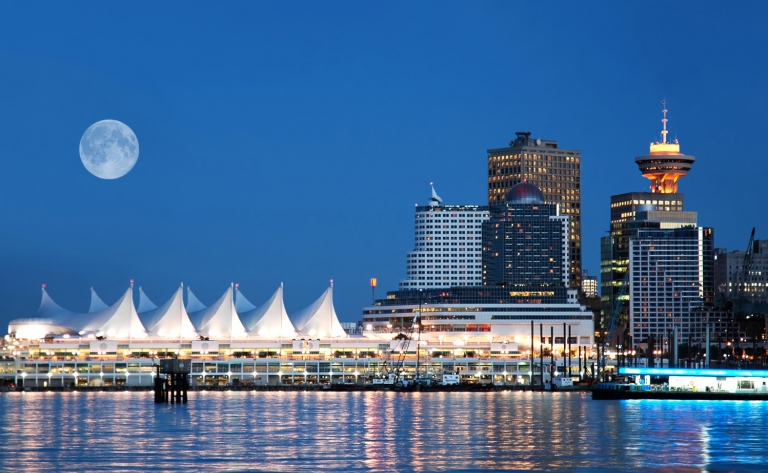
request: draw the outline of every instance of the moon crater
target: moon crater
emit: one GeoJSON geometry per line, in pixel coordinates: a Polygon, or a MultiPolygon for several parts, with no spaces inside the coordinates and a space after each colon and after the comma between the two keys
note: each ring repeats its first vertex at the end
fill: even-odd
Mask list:
{"type": "Polygon", "coordinates": [[[114,179],[124,176],[133,168],[137,161],[139,153],[139,144],[136,136],[128,126],[117,120],[103,120],[93,124],[86,130],[81,139],[79,150],[82,163],[89,172],[102,179],[114,179]]]}

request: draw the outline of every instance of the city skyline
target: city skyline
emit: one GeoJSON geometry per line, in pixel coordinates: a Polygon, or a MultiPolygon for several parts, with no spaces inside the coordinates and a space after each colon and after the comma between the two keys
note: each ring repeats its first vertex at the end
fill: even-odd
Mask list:
{"type": "Polygon", "coordinates": [[[354,322],[370,299],[369,277],[379,278],[379,291],[395,290],[405,275],[402,256],[412,249],[413,204],[425,205],[430,180],[447,204],[487,205],[487,150],[504,147],[519,130],[581,152],[583,268],[599,275],[600,237],[607,233],[609,196],[649,189],[634,160],[661,136],[661,100],[667,101],[669,139],[677,137],[696,163],[679,187],[702,226],[715,228],[715,247],[744,250],[752,226],[763,240],[768,233],[760,192],[768,166],[760,157],[768,107],[761,93],[768,67],[750,58],[761,57],[768,39],[759,21],[766,9],[762,4],[740,5],[715,18],[710,9],[670,4],[664,16],[678,27],[669,33],[651,5],[614,5],[588,11],[570,5],[546,12],[526,5],[487,4],[441,7],[431,4],[382,12],[372,5],[333,10],[310,4],[290,13],[273,4],[219,9],[207,23],[206,10],[193,5],[181,12],[151,12],[141,6],[117,16],[118,6],[96,6],[88,13],[53,4],[42,12],[14,5],[2,6],[0,44],[4,47],[1,82],[4,171],[0,179],[4,231],[0,233],[0,322],[30,315],[38,308],[40,284],[46,283],[53,298],[69,310],[86,311],[92,285],[108,305],[115,302],[134,278],[154,301],[167,300],[182,281],[210,306],[233,281],[253,303],[261,304],[284,281],[289,313],[307,306],[334,278],[339,319],[354,322]],[[76,146],[86,127],[102,119],[117,119],[132,127],[143,147],[140,159],[128,176],[103,183],[82,168],[76,146]],[[527,17],[512,31],[500,18],[527,17]],[[114,22],[92,21],[116,15],[114,22]]]}

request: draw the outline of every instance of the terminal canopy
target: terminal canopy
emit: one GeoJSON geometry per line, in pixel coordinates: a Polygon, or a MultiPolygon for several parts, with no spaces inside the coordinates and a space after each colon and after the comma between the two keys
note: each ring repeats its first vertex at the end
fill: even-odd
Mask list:
{"type": "Polygon", "coordinates": [[[320,338],[326,337],[331,338],[341,338],[347,336],[339,321],[333,305],[333,286],[331,285],[321,296],[321,297],[308,307],[295,314],[292,318],[299,335],[320,338]]]}
{"type": "Polygon", "coordinates": [[[196,338],[197,334],[183,304],[183,286],[180,285],[178,289],[168,301],[160,307],[147,311],[139,311],[139,317],[151,336],[170,338],[196,338]]]}
{"type": "Polygon", "coordinates": [[[42,297],[40,306],[37,312],[30,317],[33,318],[43,318],[50,319],[55,323],[60,324],[70,316],[72,312],[61,307],[52,300],[44,286],[42,289],[42,297]]]}
{"type": "Polygon", "coordinates": [[[100,311],[109,307],[102,301],[96,293],[94,288],[91,286],[91,299],[90,306],[88,312],[91,313],[100,311]]]}
{"type": "Polygon", "coordinates": [[[247,331],[250,338],[295,338],[296,331],[286,311],[283,300],[283,286],[281,285],[269,300],[259,308],[255,308],[246,312],[239,313],[241,319],[247,331]]]}
{"type": "Polygon", "coordinates": [[[207,308],[204,304],[202,304],[192,292],[191,287],[187,286],[187,302],[186,306],[188,314],[192,317],[192,314],[199,312],[207,308]]]}
{"type": "MultiPolygon", "coordinates": [[[[231,338],[245,338],[247,334],[245,329],[237,314],[234,303],[233,295],[234,291],[231,285],[222,297],[215,303],[209,307],[194,313],[189,314],[191,320],[197,332],[201,335],[212,339],[231,338]]],[[[193,297],[190,291],[187,296],[193,297]]]]}
{"type": "Polygon", "coordinates": [[[137,311],[140,314],[151,311],[157,309],[157,307],[146,295],[141,287],[139,287],[139,302],[138,306],[137,311]]]}
{"type": "Polygon", "coordinates": [[[256,306],[251,303],[239,290],[238,286],[235,286],[235,306],[237,314],[242,314],[256,309],[256,306]]]}
{"type": "Polygon", "coordinates": [[[125,338],[146,338],[146,331],[135,309],[132,298],[132,288],[131,286],[114,305],[100,311],[86,314],[72,314],[65,325],[78,331],[81,335],[90,334],[98,336],[125,338]]]}

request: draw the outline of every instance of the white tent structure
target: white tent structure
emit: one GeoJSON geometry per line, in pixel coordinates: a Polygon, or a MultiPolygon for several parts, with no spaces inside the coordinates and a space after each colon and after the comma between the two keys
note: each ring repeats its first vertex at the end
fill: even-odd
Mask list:
{"type": "Polygon", "coordinates": [[[172,339],[181,338],[189,339],[193,338],[197,338],[197,333],[186,311],[183,301],[183,283],[168,301],[160,307],[144,311],[139,310],[138,314],[149,335],[153,337],[160,337],[172,339]]]}
{"type": "MultiPolygon", "coordinates": [[[[232,284],[220,299],[208,308],[189,314],[195,329],[201,336],[208,337],[212,339],[231,339],[235,338],[239,339],[247,337],[247,333],[236,312],[233,295],[234,289],[232,284]]],[[[188,291],[188,296],[191,296],[191,291],[188,291]]]]}
{"type": "Polygon", "coordinates": [[[147,336],[145,329],[139,318],[133,303],[132,296],[133,285],[132,285],[114,305],[100,311],[86,314],[71,314],[64,325],[78,331],[81,335],[92,334],[98,336],[141,339],[147,336]]]}
{"type": "Polygon", "coordinates": [[[47,292],[43,284],[41,303],[37,312],[30,317],[33,318],[46,318],[51,319],[56,323],[61,323],[72,314],[72,312],[61,307],[53,301],[47,292]]]}
{"type": "Polygon", "coordinates": [[[146,295],[141,287],[139,287],[139,302],[138,306],[137,311],[140,314],[151,311],[157,309],[157,307],[146,295]]]}
{"type": "Polygon", "coordinates": [[[108,308],[108,305],[103,302],[96,293],[94,288],[91,286],[91,299],[90,306],[88,312],[89,313],[97,312],[102,310],[108,308]]]}
{"type": "Polygon", "coordinates": [[[299,335],[307,336],[315,338],[343,338],[348,336],[342,327],[339,321],[333,305],[333,284],[331,284],[321,297],[308,307],[295,314],[292,318],[299,335]]]}
{"type": "MultiPolygon", "coordinates": [[[[281,282],[281,285],[268,301],[259,308],[254,307],[252,310],[238,313],[248,333],[248,338],[266,338],[277,339],[281,338],[292,339],[296,337],[296,330],[288,315],[283,302],[283,286],[281,282]]],[[[238,300],[241,297],[238,290],[238,300]]]]}
{"type": "Polygon", "coordinates": [[[190,285],[187,288],[187,305],[186,303],[187,312],[190,316],[191,319],[192,314],[199,312],[207,308],[205,305],[200,302],[192,292],[190,285]]]}
{"type": "Polygon", "coordinates": [[[61,335],[68,334],[73,335],[77,333],[64,323],[73,313],[57,305],[48,294],[43,284],[41,303],[39,309],[31,317],[12,320],[9,324],[8,329],[8,333],[13,334],[20,339],[27,339],[31,340],[40,339],[50,334],[57,335],[61,335]]]}
{"type": "MultiPolygon", "coordinates": [[[[235,286],[235,306],[237,314],[242,314],[256,309],[256,306],[252,304],[249,300],[245,298],[239,290],[239,286],[237,283],[235,286]]],[[[247,330],[247,324],[246,327],[247,330]]]]}

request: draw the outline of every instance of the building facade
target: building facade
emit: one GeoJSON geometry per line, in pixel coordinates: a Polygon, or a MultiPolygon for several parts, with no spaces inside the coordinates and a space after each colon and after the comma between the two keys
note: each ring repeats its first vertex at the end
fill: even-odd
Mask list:
{"type": "Polygon", "coordinates": [[[406,279],[400,281],[399,285],[400,289],[417,288],[446,288],[454,286],[473,286],[482,284],[482,225],[489,217],[488,207],[468,205],[443,205],[442,201],[433,188],[428,206],[416,206],[414,225],[414,250],[407,254],[406,279]]]}
{"type": "Polygon", "coordinates": [[[694,310],[713,307],[714,291],[714,231],[710,228],[697,227],[670,230],[642,228],[638,230],[637,235],[630,238],[629,259],[630,286],[629,295],[630,314],[629,331],[635,343],[647,343],[650,336],[659,339],[676,330],[681,342],[688,340],[698,343],[702,342],[706,331],[695,323],[701,321],[694,310]]]}
{"type": "Polygon", "coordinates": [[[590,298],[599,296],[598,285],[598,281],[596,277],[589,275],[587,270],[582,270],[582,291],[586,297],[590,298]]]}
{"type": "Polygon", "coordinates": [[[723,248],[716,250],[715,270],[716,276],[715,284],[719,295],[726,299],[731,299],[736,296],[737,286],[741,284],[743,296],[752,305],[758,306],[758,312],[765,311],[768,307],[768,240],[754,240],[748,274],[743,275],[744,262],[746,250],[737,250],[729,252],[723,248]]]}
{"type": "Polygon", "coordinates": [[[600,281],[603,319],[607,320],[616,314],[624,326],[629,321],[628,288],[629,243],[631,238],[636,236],[641,229],[673,229],[685,226],[697,226],[697,213],[684,211],[684,196],[680,194],[660,194],[645,192],[633,192],[611,196],[610,225],[610,235],[601,238],[601,277],[600,281]]]}
{"type": "Polygon", "coordinates": [[[490,217],[483,227],[483,286],[501,286],[518,291],[549,291],[557,287],[567,288],[569,284],[569,252],[570,244],[569,217],[560,215],[558,205],[545,203],[542,191],[533,184],[524,181],[512,187],[505,197],[505,203],[490,205],[490,217]]]}
{"type": "Polygon", "coordinates": [[[407,330],[417,321],[420,327],[419,342],[430,350],[451,352],[456,349],[486,351],[490,356],[501,355],[526,360],[532,355],[540,357],[542,350],[558,350],[562,353],[569,349],[572,354],[591,354],[594,341],[593,313],[577,301],[578,291],[562,287],[545,293],[534,291],[517,291],[508,287],[454,287],[449,289],[407,290],[388,292],[386,297],[363,309],[363,325],[368,333],[387,337],[407,330]],[[565,341],[567,347],[557,347],[565,341]],[[499,348],[505,344],[509,348],[499,348]]]}
{"type": "Polygon", "coordinates": [[[543,193],[545,203],[560,205],[560,214],[569,217],[569,283],[572,288],[581,288],[582,253],[581,248],[581,222],[580,151],[559,148],[557,141],[532,139],[529,132],[518,132],[508,147],[488,150],[488,199],[489,205],[503,204],[510,189],[524,180],[539,187],[543,193]]]}

